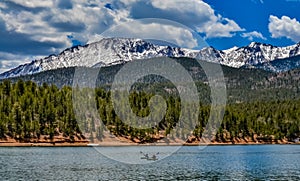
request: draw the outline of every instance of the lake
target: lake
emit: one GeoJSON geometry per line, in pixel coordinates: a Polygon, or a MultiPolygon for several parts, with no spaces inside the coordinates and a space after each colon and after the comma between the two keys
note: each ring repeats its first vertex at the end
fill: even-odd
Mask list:
{"type": "Polygon", "coordinates": [[[300,180],[300,145],[250,145],[246,146],[211,146],[207,147],[187,146],[181,148],[170,156],[164,152],[169,147],[150,147],[157,152],[158,161],[150,161],[144,160],[147,164],[128,164],[119,162],[102,155],[98,149],[103,149],[112,153],[112,155],[121,155],[126,158],[139,159],[147,149],[146,147],[107,147],[103,148],[83,147],[28,147],[24,148],[18,147],[0,147],[0,180],[300,180]]]}

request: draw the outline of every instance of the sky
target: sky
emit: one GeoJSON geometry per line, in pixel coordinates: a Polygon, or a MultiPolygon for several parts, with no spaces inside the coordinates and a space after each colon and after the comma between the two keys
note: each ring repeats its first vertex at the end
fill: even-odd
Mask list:
{"type": "Polygon", "coordinates": [[[300,0],[177,0],[63,0],[1,0],[0,5],[0,72],[8,70],[18,65],[53,54],[57,54],[67,48],[77,45],[82,45],[99,40],[101,34],[120,24],[125,25],[120,29],[124,32],[132,31],[136,33],[143,32],[144,36],[149,37],[171,39],[180,46],[190,48],[197,48],[197,42],[192,34],[183,27],[188,28],[206,41],[208,45],[221,50],[230,48],[234,46],[246,46],[253,41],[270,44],[277,46],[287,46],[300,42],[300,0]],[[185,27],[167,25],[156,23],[147,23],[143,21],[138,25],[129,22],[144,18],[152,18],[169,20],[183,25],[185,27]]]}

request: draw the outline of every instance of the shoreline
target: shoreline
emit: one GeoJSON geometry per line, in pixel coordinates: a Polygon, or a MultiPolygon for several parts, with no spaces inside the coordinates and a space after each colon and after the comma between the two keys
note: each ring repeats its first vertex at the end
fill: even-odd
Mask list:
{"type": "Polygon", "coordinates": [[[200,146],[224,146],[247,145],[300,145],[300,142],[293,142],[286,139],[278,140],[267,140],[269,141],[258,139],[253,140],[249,139],[235,139],[231,141],[227,140],[222,142],[220,141],[210,141],[209,139],[203,138],[199,140],[195,140],[189,139],[185,141],[184,140],[175,138],[176,139],[165,138],[158,141],[154,143],[142,143],[134,142],[130,140],[123,137],[118,137],[110,135],[106,135],[103,140],[99,140],[93,139],[95,140],[80,139],[76,139],[72,141],[70,139],[59,136],[55,136],[52,140],[49,139],[45,136],[41,139],[21,140],[23,141],[17,140],[12,138],[0,139],[0,147],[117,147],[140,146],[200,146]]]}
{"type": "Polygon", "coordinates": [[[190,146],[240,146],[261,145],[300,145],[300,143],[289,142],[287,143],[182,143],[184,144],[178,143],[160,143],[154,144],[149,143],[145,144],[131,143],[125,143],[105,142],[99,143],[91,145],[88,145],[92,143],[84,143],[80,142],[68,143],[69,142],[61,143],[43,143],[45,142],[37,143],[30,143],[10,142],[0,142],[0,147],[119,147],[140,146],[190,146]]]}

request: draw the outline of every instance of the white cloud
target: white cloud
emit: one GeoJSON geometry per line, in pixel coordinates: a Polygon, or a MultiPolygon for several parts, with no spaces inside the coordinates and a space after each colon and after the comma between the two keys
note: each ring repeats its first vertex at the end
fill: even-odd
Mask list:
{"type": "Polygon", "coordinates": [[[35,0],[10,0],[10,1],[23,6],[31,8],[42,7],[52,7],[55,1],[55,0],[54,1],[50,0],[37,0],[39,1],[35,0]]]}
{"type": "MultiPolygon", "coordinates": [[[[200,46],[196,36],[194,36],[190,30],[183,26],[179,26],[178,24],[166,20],[160,21],[156,19],[146,19],[144,20],[132,21],[121,24],[110,29],[102,34],[102,36],[107,37],[123,37],[134,38],[147,39],[167,41],[168,42],[182,47],[189,48],[194,48],[200,46]]],[[[97,40],[101,39],[103,37],[96,36],[97,40]]]]}
{"type": "MultiPolygon", "coordinates": [[[[168,0],[164,1],[158,0],[113,0],[109,1],[101,0],[91,0],[87,1],[79,0],[42,0],[38,1],[28,0],[5,0],[0,3],[0,28],[4,31],[0,32],[1,40],[0,45],[9,42],[9,38],[13,35],[19,35],[12,47],[18,47],[17,51],[22,51],[25,43],[31,44],[29,48],[25,51],[20,53],[23,57],[15,57],[20,60],[25,57],[30,57],[38,55],[43,55],[47,56],[49,52],[54,53],[59,53],[63,49],[72,46],[71,40],[66,37],[71,34],[75,39],[83,43],[95,41],[95,37],[111,27],[123,22],[129,22],[133,19],[144,18],[160,18],[167,19],[181,23],[201,33],[205,34],[205,38],[222,37],[230,37],[234,36],[236,32],[245,31],[237,23],[232,20],[217,14],[209,4],[199,0],[168,0]],[[112,9],[104,7],[107,3],[111,3],[112,9]],[[29,52],[31,47],[36,51],[29,52]],[[45,51],[39,53],[43,48],[45,51]],[[19,45],[16,41],[22,42],[19,45]],[[21,5],[16,7],[14,4],[21,5]]],[[[164,36],[165,39],[174,40],[179,46],[191,47],[195,46],[197,42],[189,31],[185,30],[181,27],[165,25],[154,24],[141,24],[138,28],[128,27],[126,31],[143,31],[145,36],[160,37],[164,36]]],[[[16,48],[12,51],[6,50],[1,53],[16,53],[16,48]]],[[[0,61],[5,60],[0,54],[0,61]]]]}
{"type": "MultiPolygon", "coordinates": [[[[68,35],[72,34],[78,38],[84,43],[87,42],[89,37],[94,34],[103,32],[104,30],[121,21],[127,17],[126,11],[111,11],[105,8],[103,2],[97,1],[93,2],[98,6],[92,6],[84,1],[76,0],[72,1],[74,5],[72,9],[61,9],[56,7],[56,0],[52,0],[42,1],[39,3],[23,0],[14,0],[14,2],[27,7],[38,7],[47,6],[44,10],[38,13],[31,11],[7,11],[9,12],[0,11],[0,19],[4,20],[7,31],[28,35],[30,39],[41,42],[54,42],[62,44],[66,48],[72,45],[67,36],[68,35]]],[[[56,50],[57,52],[62,50],[56,50]]]]}
{"type": "Polygon", "coordinates": [[[2,18],[5,22],[6,28],[8,32],[14,32],[16,33],[28,35],[30,39],[41,42],[54,42],[64,44],[65,46],[69,46],[71,45],[66,36],[67,36],[68,32],[58,32],[55,27],[49,26],[49,22],[44,20],[44,18],[48,16],[50,12],[42,12],[37,15],[32,12],[26,11],[21,11],[17,13],[13,12],[6,13],[0,11],[0,19],[2,18]]]}
{"type": "Polygon", "coordinates": [[[245,29],[240,28],[239,25],[232,20],[225,18],[223,18],[220,16],[216,17],[214,17],[213,16],[212,21],[206,22],[202,27],[198,28],[198,31],[205,33],[207,38],[220,37],[232,37],[234,36],[236,32],[243,31],[245,31],[245,29]],[[203,30],[205,31],[200,31],[203,30]]]}
{"type": "Polygon", "coordinates": [[[2,73],[9,70],[13,67],[15,67],[21,64],[28,63],[32,61],[32,59],[39,59],[43,57],[41,56],[29,57],[25,55],[21,55],[9,53],[3,52],[0,51],[0,58],[1,56],[0,63],[0,73],[2,73]]]}
{"type": "MultiPolygon", "coordinates": [[[[86,42],[96,34],[99,34],[111,26],[131,19],[130,14],[135,9],[131,9],[137,2],[142,3],[137,8],[151,4],[154,15],[154,9],[161,9],[161,18],[164,18],[164,12],[169,13],[171,18],[173,16],[175,21],[186,22],[190,27],[192,26],[200,32],[206,34],[206,38],[217,37],[230,37],[234,35],[234,32],[243,30],[233,21],[216,14],[212,8],[205,2],[197,0],[160,1],[156,0],[148,1],[134,1],[122,0],[123,5],[120,5],[119,8],[113,11],[106,8],[104,8],[105,2],[99,0],[87,1],[76,0],[72,1],[72,9],[62,9],[57,7],[60,1],[61,0],[45,0],[37,2],[33,2],[29,0],[12,0],[11,2],[24,6],[32,8],[41,7],[46,7],[43,11],[36,13],[29,11],[24,11],[0,12],[0,17],[5,21],[7,30],[29,35],[31,39],[42,42],[52,41],[60,43],[67,47],[72,45],[66,37],[67,35],[72,34],[77,38],[84,42],[86,42]],[[57,26],[65,26],[84,27],[83,32],[74,33],[75,28],[63,31],[57,26]]],[[[119,1],[114,1],[111,3],[115,3],[119,1]]]]}
{"type": "Polygon", "coordinates": [[[270,34],[271,32],[272,38],[278,38],[285,37],[295,42],[299,42],[300,40],[300,23],[295,18],[291,19],[291,18],[287,16],[282,16],[281,18],[275,17],[277,16],[270,15],[269,20],[269,24],[268,26],[270,34]]]}
{"type": "Polygon", "coordinates": [[[162,18],[165,18],[182,23],[191,27],[202,33],[206,34],[206,38],[221,37],[231,37],[236,32],[244,30],[240,26],[232,20],[225,18],[215,13],[213,9],[205,2],[197,0],[182,0],[172,1],[150,0],[122,0],[120,4],[119,0],[114,0],[110,3],[120,5],[115,10],[111,10],[104,7],[106,2],[99,0],[84,1],[80,0],[75,0],[71,1],[72,5],[72,9],[66,9],[58,8],[58,5],[61,0],[43,0],[39,1],[23,0],[11,0],[11,2],[27,7],[32,8],[41,7],[46,9],[38,13],[30,11],[24,11],[0,12],[0,18],[5,21],[7,30],[19,33],[27,34],[34,40],[45,42],[50,41],[63,43],[66,47],[71,45],[66,36],[72,34],[77,38],[84,42],[90,41],[88,37],[94,37],[95,34],[100,34],[105,30],[121,22],[125,22],[132,19],[131,15],[135,9],[133,7],[140,9],[150,4],[152,5],[152,12],[147,12],[154,16],[156,15],[162,18]],[[83,28],[82,32],[76,32],[77,28],[69,29],[66,28],[71,26],[83,28]],[[155,14],[156,10],[160,10],[159,14],[155,14]],[[64,26],[66,30],[59,29],[64,26]]]}
{"type": "Polygon", "coordinates": [[[198,31],[206,34],[206,38],[223,37],[231,37],[235,35],[235,32],[244,31],[244,29],[242,28],[234,21],[215,13],[214,9],[208,4],[202,1],[196,0],[182,0],[170,1],[152,0],[152,4],[155,8],[162,9],[166,11],[170,12],[173,17],[178,17],[179,22],[185,24],[194,28],[198,31]]]}
{"type": "Polygon", "coordinates": [[[9,70],[13,67],[15,67],[19,65],[24,63],[24,61],[16,60],[4,60],[0,61],[0,73],[1,73],[5,72],[9,70]]]}
{"type": "Polygon", "coordinates": [[[261,33],[256,31],[251,31],[253,32],[243,33],[240,35],[244,38],[248,38],[248,40],[253,41],[254,38],[263,39],[261,40],[266,40],[266,39],[261,33]]]}
{"type": "Polygon", "coordinates": [[[0,35],[1,37],[0,46],[4,46],[8,47],[6,43],[11,42],[9,38],[15,37],[13,43],[10,43],[11,51],[6,48],[0,52],[0,71],[15,67],[16,63],[27,62],[34,59],[39,55],[47,56],[51,53],[58,53],[64,49],[72,46],[70,39],[68,39],[67,35],[73,35],[75,39],[79,40],[83,43],[85,43],[95,34],[100,34],[106,29],[113,25],[126,20],[128,16],[127,10],[112,11],[104,7],[105,3],[101,0],[93,0],[89,1],[75,0],[71,1],[71,8],[63,8],[59,1],[66,1],[64,0],[43,0],[38,2],[26,0],[14,0],[10,1],[5,1],[0,3],[2,9],[0,11],[0,35]],[[17,10],[12,7],[16,6],[10,3],[14,3],[19,5],[17,10]],[[37,51],[42,50],[41,53],[37,51]]]}

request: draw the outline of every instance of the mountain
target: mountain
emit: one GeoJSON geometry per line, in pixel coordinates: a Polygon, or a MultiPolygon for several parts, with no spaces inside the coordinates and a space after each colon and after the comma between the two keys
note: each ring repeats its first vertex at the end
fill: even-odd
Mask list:
{"type": "MultiPolygon", "coordinates": [[[[244,66],[250,65],[251,66],[256,67],[256,65],[259,65],[258,67],[267,70],[271,70],[273,69],[267,67],[267,64],[263,67],[261,67],[260,64],[268,63],[269,63],[275,60],[287,59],[295,56],[300,55],[300,43],[291,46],[283,47],[279,47],[268,44],[264,44],[255,42],[253,42],[246,46],[244,47],[231,49],[223,51],[220,51],[223,60],[222,64],[238,68],[244,66]]],[[[275,70],[278,72],[282,71],[279,69],[280,70],[275,70]]],[[[293,67],[288,68],[291,69],[295,67],[293,67]]]]}
{"type": "MultiPolygon", "coordinates": [[[[260,69],[256,69],[234,68],[221,65],[224,74],[224,78],[226,85],[228,103],[242,102],[265,101],[288,100],[300,99],[300,68],[291,70],[286,72],[276,73],[271,72],[260,69]]],[[[30,75],[12,78],[8,79],[12,82],[16,82],[21,79],[25,81],[31,80],[41,86],[45,83],[49,85],[55,85],[59,87],[68,86],[73,86],[73,80],[75,71],[79,70],[81,72],[91,72],[98,71],[98,76],[96,82],[97,87],[101,87],[109,91],[116,75],[116,74],[125,64],[117,64],[110,66],[104,67],[100,69],[83,67],[77,68],[72,67],[50,70],[30,75]]],[[[207,78],[205,72],[195,59],[187,58],[174,58],[174,60],[181,64],[188,72],[194,80],[200,94],[201,100],[205,103],[209,102],[210,98],[210,89],[207,85],[207,78]]],[[[153,91],[153,88],[157,94],[157,92],[175,93],[174,85],[166,79],[164,79],[158,76],[150,76],[139,80],[131,87],[135,90],[153,91]]],[[[218,64],[207,62],[203,62],[204,67],[220,66],[218,64]]]]}
{"type": "Polygon", "coordinates": [[[286,47],[278,47],[266,44],[253,42],[249,45],[244,47],[236,47],[226,50],[218,50],[212,47],[207,47],[200,50],[193,50],[184,48],[167,46],[161,46],[139,39],[117,38],[106,38],[97,42],[85,45],[86,46],[76,46],[65,50],[57,55],[51,55],[39,60],[35,60],[30,63],[22,65],[1,74],[0,75],[0,79],[38,73],[48,70],[52,70],[60,68],[75,67],[105,67],[118,64],[138,59],[144,59],[156,57],[184,57],[195,58],[228,66],[237,68],[246,67],[257,68],[279,72],[289,70],[298,67],[299,63],[290,62],[287,66],[285,61],[277,61],[275,70],[270,62],[277,60],[291,58],[300,55],[300,43],[286,47]]]}
{"type": "Polygon", "coordinates": [[[292,56],[287,58],[281,59],[277,59],[272,61],[260,63],[253,66],[251,65],[247,65],[244,67],[249,68],[254,68],[263,69],[267,71],[274,72],[284,72],[295,69],[295,68],[300,67],[300,55],[295,55],[297,56],[292,56]]]}

